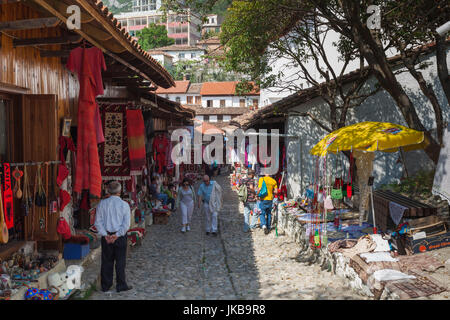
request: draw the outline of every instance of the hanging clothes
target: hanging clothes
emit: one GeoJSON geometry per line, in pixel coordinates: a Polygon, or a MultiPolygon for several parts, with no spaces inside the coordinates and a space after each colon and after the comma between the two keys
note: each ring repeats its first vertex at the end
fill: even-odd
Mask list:
{"type": "MultiPolygon", "coordinates": [[[[88,63],[93,76],[94,94],[96,96],[104,94],[102,75],[102,70],[106,70],[106,63],[102,51],[96,47],[86,48],[79,47],[71,50],[66,66],[71,71],[77,73],[79,81],[81,82],[80,77],[83,65],[82,62],[83,54],[86,63],[88,63]]],[[[94,122],[97,144],[105,142],[105,140],[102,128],[102,124],[98,104],[95,102],[94,122]]]]}
{"type": "Polygon", "coordinates": [[[82,190],[87,189],[94,196],[101,197],[101,185],[102,181],[97,144],[97,139],[94,122],[96,106],[95,96],[96,82],[85,54],[82,54],[82,68],[79,76],[80,80],[80,89],[78,103],[78,119],[77,148],[76,167],[74,191],[81,194],[82,190]]]}
{"type": "Polygon", "coordinates": [[[169,142],[167,138],[162,134],[158,134],[154,139],[152,146],[152,147],[154,154],[154,159],[157,165],[158,169],[158,173],[163,173],[167,166],[167,162],[166,161],[168,152],[169,142]]]}

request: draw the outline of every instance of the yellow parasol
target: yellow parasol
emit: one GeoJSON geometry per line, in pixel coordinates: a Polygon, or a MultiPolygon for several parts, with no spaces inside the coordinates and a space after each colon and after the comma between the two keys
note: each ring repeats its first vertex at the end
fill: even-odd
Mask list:
{"type": "Polygon", "coordinates": [[[325,156],[328,152],[335,153],[340,151],[359,150],[371,152],[376,151],[393,152],[398,151],[400,147],[405,151],[420,149],[425,147],[427,142],[425,138],[424,132],[417,131],[397,124],[382,122],[363,122],[351,125],[339,129],[330,133],[311,149],[310,153],[317,156],[325,156]]]}
{"type": "Polygon", "coordinates": [[[352,150],[357,161],[357,166],[365,168],[367,170],[358,170],[359,183],[361,196],[360,201],[360,225],[361,225],[369,194],[372,201],[372,210],[374,229],[374,233],[377,233],[373,204],[372,185],[368,186],[369,177],[373,169],[374,151],[392,152],[401,151],[410,151],[424,148],[428,143],[423,132],[418,131],[396,124],[381,122],[362,122],[341,128],[329,134],[311,149],[310,154],[317,156],[325,156],[329,153],[335,153],[352,150]]]}

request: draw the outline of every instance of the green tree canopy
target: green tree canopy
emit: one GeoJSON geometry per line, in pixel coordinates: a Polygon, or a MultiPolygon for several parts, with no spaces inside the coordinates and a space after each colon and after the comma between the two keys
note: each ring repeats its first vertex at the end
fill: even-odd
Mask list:
{"type": "MultiPolygon", "coordinates": [[[[417,108],[397,78],[392,65],[388,58],[389,48],[401,52],[403,61],[408,70],[420,85],[422,93],[432,102],[439,136],[443,122],[440,108],[430,85],[426,83],[420,73],[420,68],[415,65],[419,62],[416,56],[410,56],[411,49],[431,41],[436,40],[436,51],[443,53],[437,56],[437,69],[440,70],[439,77],[445,92],[450,91],[444,88],[450,85],[445,56],[445,40],[436,36],[434,30],[440,24],[448,20],[450,8],[444,0],[300,0],[261,0],[257,1],[235,0],[229,9],[222,30],[221,41],[227,47],[225,65],[229,69],[251,75],[251,79],[261,82],[261,86],[274,84],[283,78],[283,74],[266,76],[270,73],[269,57],[273,53],[291,53],[292,59],[298,58],[298,66],[307,58],[320,52],[321,48],[298,31],[290,40],[293,46],[279,45],[281,39],[303,24],[307,25],[309,20],[319,21],[319,32],[335,31],[340,35],[334,54],[340,54],[343,58],[351,56],[363,58],[380,85],[392,97],[408,126],[419,131],[424,131],[429,143],[424,151],[436,164],[439,156],[440,145],[419,117],[417,108]],[[381,30],[375,31],[368,28],[368,22],[372,15],[368,10],[372,4],[379,5],[381,13],[381,30]],[[308,47],[317,49],[305,51],[308,47]]],[[[324,69],[324,73],[317,67],[324,80],[328,80],[325,75],[334,71],[329,67],[324,69]]]]}
{"type": "Polygon", "coordinates": [[[139,38],[138,43],[141,45],[142,49],[146,51],[152,49],[171,45],[175,43],[174,39],[168,37],[167,32],[165,26],[152,23],[147,27],[137,32],[136,35],[139,38]]]}

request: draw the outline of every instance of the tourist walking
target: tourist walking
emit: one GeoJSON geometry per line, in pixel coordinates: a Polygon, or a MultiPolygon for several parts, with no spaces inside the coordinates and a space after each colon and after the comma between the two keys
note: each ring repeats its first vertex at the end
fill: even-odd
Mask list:
{"type": "Polygon", "coordinates": [[[256,183],[253,170],[249,170],[248,174],[246,179],[241,180],[240,184],[239,195],[240,200],[244,203],[244,232],[247,232],[256,228],[258,216],[256,213],[257,196],[256,193],[256,183]]]}
{"type": "Polygon", "coordinates": [[[266,235],[270,232],[272,211],[274,194],[278,193],[277,192],[277,182],[267,174],[263,177],[259,178],[258,185],[258,196],[261,199],[260,204],[261,213],[260,215],[261,225],[266,235]]]}
{"type": "Polygon", "coordinates": [[[203,203],[203,209],[205,214],[206,226],[206,234],[209,235],[210,233],[214,236],[217,236],[218,228],[218,212],[221,208],[222,204],[222,190],[218,183],[214,181],[211,181],[208,175],[204,175],[203,182],[200,186],[197,194],[199,198],[198,199],[198,208],[200,208],[203,203]]]}
{"type": "Polygon", "coordinates": [[[127,243],[127,235],[130,225],[130,208],[129,204],[121,199],[121,184],[116,181],[112,181],[107,186],[107,192],[110,196],[106,199],[101,200],[96,209],[96,218],[95,225],[101,238],[101,246],[102,250],[101,257],[101,287],[104,292],[108,291],[113,284],[114,264],[116,273],[116,288],[117,292],[130,290],[132,287],[127,285],[125,274],[127,243]]]}
{"type": "Polygon", "coordinates": [[[182,220],[182,227],[181,232],[185,233],[186,231],[190,231],[190,225],[194,208],[195,207],[196,197],[194,189],[191,185],[189,180],[185,177],[178,189],[177,193],[176,208],[180,208],[182,220]]]}

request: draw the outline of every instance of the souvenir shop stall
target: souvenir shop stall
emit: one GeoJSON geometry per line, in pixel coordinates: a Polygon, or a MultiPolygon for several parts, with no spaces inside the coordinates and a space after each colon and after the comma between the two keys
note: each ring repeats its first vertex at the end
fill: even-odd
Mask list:
{"type": "MultiPolygon", "coordinates": [[[[102,197],[108,196],[104,193],[104,186],[113,180],[121,182],[123,199],[130,205],[131,213],[130,229],[128,234],[132,246],[141,241],[145,233],[144,220],[147,209],[147,186],[145,177],[148,173],[146,160],[145,137],[145,128],[142,110],[143,106],[139,106],[129,103],[113,103],[99,102],[99,110],[102,133],[104,142],[99,144],[98,151],[102,184],[102,197]]],[[[79,227],[86,232],[97,232],[94,225],[96,209],[100,199],[89,197],[89,192],[83,191],[79,200],[79,205],[73,216],[79,219],[79,227]]]]}
{"type": "MultiPolygon", "coordinates": [[[[256,178],[262,176],[261,169],[265,167],[268,164],[263,163],[259,156],[259,144],[250,143],[251,139],[250,137],[246,137],[245,143],[241,145],[239,150],[239,146],[235,145],[232,149],[229,150],[231,167],[230,182],[233,190],[238,190],[241,180],[246,178],[249,169],[254,170],[256,178]],[[243,154],[243,161],[239,158],[239,153],[243,154]]],[[[265,137],[275,137],[278,139],[279,147],[277,150],[276,158],[279,165],[277,173],[273,177],[277,182],[278,188],[277,201],[284,201],[287,196],[286,178],[285,180],[287,167],[286,148],[286,140],[287,136],[283,134],[268,134],[265,137]]],[[[271,149],[271,139],[268,139],[268,153],[271,149]]]]}
{"type": "MultiPolygon", "coordinates": [[[[176,84],[169,73],[128,35],[102,2],[83,0],[60,1],[41,0],[37,1],[3,1],[0,5],[2,24],[0,56],[0,152],[1,174],[0,200],[0,299],[66,299],[73,285],[63,279],[81,274],[81,270],[73,266],[66,267],[65,263],[76,263],[100,243],[93,226],[95,219],[95,205],[102,196],[102,176],[121,177],[131,206],[136,209],[145,197],[144,176],[150,174],[145,163],[145,148],[140,148],[146,136],[142,134],[141,118],[135,115],[127,115],[128,110],[123,108],[114,114],[114,110],[106,117],[107,110],[98,108],[98,96],[118,97],[123,90],[137,102],[158,86],[168,88],[176,84]],[[82,27],[69,30],[67,22],[67,8],[74,4],[81,8],[82,27]],[[125,151],[116,147],[125,147],[129,148],[125,151]]],[[[160,117],[178,116],[179,110],[172,109],[160,117]]],[[[159,110],[159,102],[151,105],[159,110]]],[[[138,225],[134,219],[132,226],[138,225]]]]}
{"type": "Polygon", "coordinates": [[[444,264],[427,252],[442,247],[429,244],[448,240],[447,226],[435,216],[421,218],[408,216],[408,208],[399,204],[403,200],[397,197],[388,214],[394,223],[388,228],[379,224],[376,218],[374,200],[372,171],[375,151],[393,152],[413,150],[423,148],[423,133],[399,125],[387,123],[365,122],[342,128],[329,134],[310,150],[315,159],[312,183],[301,198],[284,202],[279,205],[280,215],[279,227],[296,238],[303,248],[303,261],[320,262],[323,267],[331,268],[333,272],[350,279],[357,288],[377,299],[383,298],[408,299],[436,294],[448,290],[429,274],[444,264]],[[348,161],[343,162],[344,152],[348,154],[348,161]],[[356,207],[348,206],[352,202],[356,207]]]}

